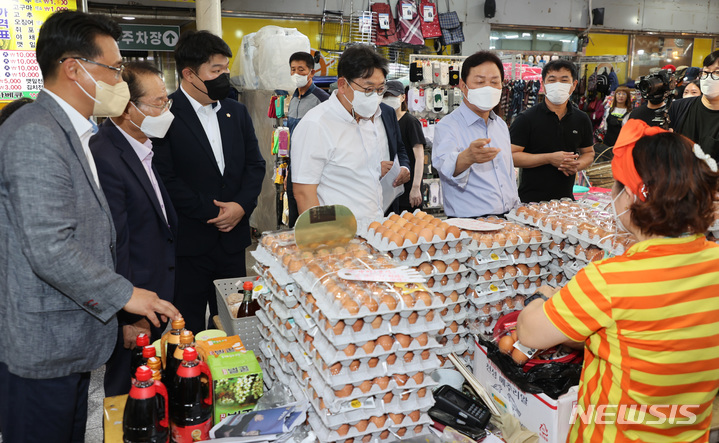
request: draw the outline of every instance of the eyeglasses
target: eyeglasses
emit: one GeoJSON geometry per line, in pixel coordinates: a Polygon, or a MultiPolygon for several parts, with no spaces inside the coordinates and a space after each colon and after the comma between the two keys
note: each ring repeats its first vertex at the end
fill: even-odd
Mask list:
{"type": "MultiPolygon", "coordinates": [[[[376,93],[381,96],[383,95],[386,90],[386,84],[383,84],[379,87],[375,89],[369,88],[365,88],[360,85],[354,81],[352,80],[348,80],[348,82],[353,83],[358,86],[363,93],[368,97],[372,96],[372,94],[376,93]]],[[[352,88],[355,92],[354,88],[352,88]]]]}
{"type": "Polygon", "coordinates": [[[72,59],[81,60],[93,64],[115,71],[115,78],[120,79],[124,70],[124,65],[119,66],[121,67],[116,67],[97,62],[83,57],[67,57],[60,60],[59,63],[63,63],[66,59],[72,59]]]}
{"type": "Polygon", "coordinates": [[[146,103],[138,102],[140,101],[135,101],[136,104],[141,105],[142,105],[157,109],[161,109],[163,113],[166,110],[170,109],[171,106],[173,102],[172,99],[168,99],[164,104],[159,106],[146,103]]]}
{"type": "Polygon", "coordinates": [[[710,72],[702,71],[699,77],[702,80],[706,80],[711,74],[712,79],[717,80],[719,80],[719,71],[710,72]]]}

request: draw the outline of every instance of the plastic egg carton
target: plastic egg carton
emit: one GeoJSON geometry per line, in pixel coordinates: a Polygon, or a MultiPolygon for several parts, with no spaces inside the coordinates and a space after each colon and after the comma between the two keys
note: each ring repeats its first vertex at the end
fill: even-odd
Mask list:
{"type": "Polygon", "coordinates": [[[468,302],[466,301],[462,303],[457,303],[450,307],[445,308],[447,311],[446,315],[441,313],[445,311],[444,310],[440,312],[439,316],[445,325],[449,325],[453,322],[460,324],[466,320],[468,314],[466,308],[468,302]]]}
{"type": "Polygon", "coordinates": [[[320,441],[329,443],[334,442],[352,443],[388,441],[394,440],[398,436],[397,431],[400,429],[405,429],[402,435],[408,438],[418,435],[424,435],[429,433],[428,426],[430,422],[429,416],[424,412],[420,419],[415,423],[409,423],[410,429],[406,429],[406,426],[398,426],[392,427],[387,423],[392,421],[388,418],[385,423],[381,428],[377,428],[374,423],[368,421],[365,431],[358,431],[355,424],[349,426],[346,432],[341,435],[338,431],[327,428],[317,414],[313,412],[308,412],[308,422],[320,441]],[[414,431],[418,426],[422,427],[414,431]]]}
{"type": "Polygon", "coordinates": [[[477,273],[483,273],[487,271],[494,272],[499,268],[513,264],[511,252],[501,251],[500,252],[487,255],[478,254],[468,259],[467,266],[469,267],[477,273]]]}
{"type": "Polygon", "coordinates": [[[522,253],[519,251],[515,251],[511,258],[512,258],[513,264],[523,264],[530,265],[540,264],[540,266],[545,266],[552,260],[552,256],[547,249],[541,247],[536,250],[532,250],[528,249],[522,253]],[[529,254],[525,253],[528,251],[532,252],[529,254]]]}
{"type": "Polygon", "coordinates": [[[579,226],[572,226],[567,233],[567,237],[575,243],[579,243],[583,248],[587,248],[591,245],[598,246],[603,239],[611,235],[612,234],[607,232],[602,229],[600,232],[606,233],[603,236],[599,233],[591,233],[586,229],[579,230],[579,226]]]}
{"type": "Polygon", "coordinates": [[[398,248],[397,250],[387,251],[388,255],[404,265],[411,266],[417,266],[423,262],[435,260],[440,260],[448,263],[454,260],[458,260],[463,263],[471,254],[468,248],[463,242],[459,242],[453,249],[446,245],[439,249],[431,246],[427,250],[423,250],[418,247],[402,248],[398,248]]]}
{"type": "Polygon", "coordinates": [[[267,271],[271,273],[280,287],[282,287],[293,283],[294,281],[287,269],[277,259],[271,252],[261,245],[258,245],[254,251],[250,253],[257,262],[267,267],[267,271]]]}
{"type": "Polygon", "coordinates": [[[409,248],[418,247],[425,253],[432,245],[438,250],[447,245],[451,249],[456,247],[457,243],[461,242],[465,248],[472,240],[466,232],[461,232],[459,237],[447,233],[444,239],[435,234],[430,241],[422,238],[416,243],[412,243],[406,238],[400,246],[386,238],[374,232],[374,230],[370,229],[360,234],[361,237],[365,238],[370,245],[377,250],[383,252],[390,252],[395,256],[400,254],[402,250],[406,250],[410,252],[409,248]]]}
{"type": "MultiPolygon", "coordinates": [[[[256,312],[256,316],[263,325],[268,326],[268,328],[271,324],[274,328],[273,330],[284,338],[288,340],[294,340],[294,336],[291,331],[292,327],[288,329],[284,324],[279,324],[274,320],[267,317],[267,313],[260,310],[256,312]]],[[[292,319],[291,324],[294,324],[294,320],[292,319]]]]}
{"type": "Polygon", "coordinates": [[[563,240],[567,241],[567,235],[560,229],[562,228],[553,229],[550,223],[546,223],[545,221],[541,220],[537,224],[538,228],[548,237],[553,241],[557,243],[563,240]]]}
{"type": "Polygon", "coordinates": [[[608,237],[603,239],[598,246],[609,253],[614,256],[619,256],[624,254],[637,240],[630,234],[620,234],[608,237]]]}
{"type": "Polygon", "coordinates": [[[446,343],[438,352],[437,356],[446,356],[452,353],[461,353],[467,350],[468,346],[465,333],[464,335],[453,335],[460,338],[456,343],[453,341],[454,337],[448,339],[446,343]]]}

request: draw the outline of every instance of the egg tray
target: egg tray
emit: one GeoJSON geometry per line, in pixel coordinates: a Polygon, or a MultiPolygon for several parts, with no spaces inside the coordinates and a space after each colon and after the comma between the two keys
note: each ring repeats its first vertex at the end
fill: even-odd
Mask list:
{"type": "Polygon", "coordinates": [[[410,242],[407,238],[400,246],[381,235],[376,233],[373,229],[369,229],[358,234],[365,239],[372,247],[382,252],[391,252],[396,256],[404,249],[408,250],[408,253],[414,253],[414,248],[410,252],[409,248],[418,247],[423,251],[427,251],[432,245],[437,249],[441,249],[445,244],[454,249],[458,243],[462,242],[464,248],[468,246],[471,238],[466,232],[461,231],[459,237],[452,234],[446,234],[445,240],[435,234],[430,241],[420,237],[419,241],[415,243],[410,242]]]}
{"type": "Polygon", "coordinates": [[[539,248],[528,257],[522,253],[517,257],[512,256],[511,258],[513,263],[511,264],[525,264],[529,266],[532,266],[536,264],[540,264],[540,266],[546,266],[553,258],[551,254],[548,249],[544,248],[539,248]]]}
{"type": "Polygon", "coordinates": [[[433,333],[444,327],[444,323],[435,310],[432,318],[429,322],[425,316],[417,316],[414,324],[410,323],[410,317],[400,318],[398,325],[392,326],[389,320],[382,319],[381,323],[378,328],[374,328],[371,322],[364,322],[359,331],[355,331],[354,327],[358,325],[358,320],[350,326],[346,325],[342,328],[341,334],[336,334],[334,329],[342,320],[337,321],[333,326],[327,319],[319,320],[317,311],[313,316],[309,314],[301,307],[294,310],[295,323],[300,329],[316,336],[318,329],[332,345],[339,349],[344,349],[349,343],[363,343],[369,340],[375,340],[384,335],[400,334],[417,335],[423,332],[433,333]]]}
{"type": "MultiPolygon", "coordinates": [[[[475,291],[476,296],[471,298],[472,305],[478,308],[482,308],[486,304],[494,304],[507,299],[516,299],[516,291],[509,289],[507,290],[493,291],[489,291],[479,292],[475,291]]],[[[504,303],[510,307],[511,303],[504,303]]]]}
{"type": "Polygon", "coordinates": [[[582,247],[586,249],[591,245],[598,246],[600,245],[603,239],[610,237],[614,233],[607,233],[607,235],[601,236],[600,234],[594,233],[593,235],[587,230],[583,230],[580,233],[578,226],[574,226],[566,233],[569,240],[571,240],[574,244],[579,243],[582,247]]]}
{"type": "Polygon", "coordinates": [[[616,242],[613,237],[606,238],[602,240],[598,246],[609,253],[614,256],[618,256],[622,255],[636,242],[630,234],[620,234],[623,238],[627,238],[628,244],[624,244],[619,242],[616,242]]]}
{"type": "Polygon", "coordinates": [[[547,251],[555,258],[560,258],[564,260],[568,259],[568,256],[563,252],[565,245],[566,247],[566,242],[561,242],[557,243],[551,242],[553,243],[548,246],[547,251]]]}
{"type": "MultiPolygon", "coordinates": [[[[482,321],[486,321],[486,317],[498,318],[510,312],[523,309],[523,303],[515,302],[511,305],[506,303],[504,299],[490,303],[486,303],[480,306],[476,306],[476,317],[482,321]]],[[[473,317],[469,317],[467,321],[471,321],[473,317]]],[[[512,299],[516,299],[513,296],[512,299]]]]}
{"type": "Polygon", "coordinates": [[[278,284],[281,287],[294,283],[293,279],[286,268],[278,261],[274,255],[261,245],[258,245],[256,249],[250,253],[255,260],[268,268],[266,271],[271,273],[278,284]]]}
{"type": "MultiPolygon", "coordinates": [[[[473,280],[474,276],[472,272],[468,271],[465,275],[464,274],[458,283],[453,279],[449,279],[444,285],[439,281],[428,281],[427,284],[430,291],[436,294],[441,293],[446,297],[450,296],[454,292],[460,294],[464,292],[473,280]]],[[[456,275],[462,275],[461,273],[456,275]]]]}
{"type": "Polygon", "coordinates": [[[512,256],[505,251],[500,251],[499,253],[495,253],[485,256],[478,254],[468,259],[467,264],[468,267],[477,273],[483,273],[489,270],[493,272],[502,267],[514,264],[512,256]]]}
{"type": "Polygon", "coordinates": [[[403,265],[408,266],[417,266],[424,262],[436,260],[440,260],[446,263],[449,263],[456,259],[463,263],[471,254],[468,248],[463,247],[462,251],[457,252],[456,247],[451,249],[448,253],[444,253],[441,249],[435,251],[433,255],[430,247],[426,252],[420,249],[420,253],[417,253],[415,249],[410,255],[409,251],[406,258],[402,258],[402,249],[396,255],[391,251],[387,252],[388,255],[403,265]]]}
{"type": "Polygon", "coordinates": [[[566,262],[564,266],[562,267],[564,275],[566,276],[567,280],[570,280],[582,269],[589,264],[583,261],[573,260],[569,260],[571,261],[566,262]]]}
{"type": "MultiPolygon", "coordinates": [[[[445,357],[452,353],[461,353],[466,351],[469,346],[468,341],[466,337],[462,337],[459,343],[447,343],[443,348],[439,350],[437,355],[440,356],[445,357]]],[[[465,335],[469,333],[467,332],[465,335]]]]}
{"type": "Polygon", "coordinates": [[[521,284],[528,279],[532,280],[546,276],[549,273],[546,267],[540,267],[540,272],[538,273],[531,269],[528,275],[522,275],[518,270],[516,275],[512,276],[505,273],[503,277],[498,277],[495,272],[494,274],[490,273],[492,279],[486,280],[484,276],[478,275],[476,281],[470,282],[471,285],[480,285],[490,283],[496,284],[502,282],[509,284],[516,280],[521,284]]]}
{"type": "MultiPolygon", "coordinates": [[[[294,340],[294,336],[291,331],[292,328],[288,329],[284,324],[278,324],[274,320],[267,317],[267,313],[260,310],[255,313],[257,317],[263,325],[267,326],[272,325],[274,333],[276,333],[288,340],[294,340]]],[[[292,324],[294,323],[294,319],[292,319],[292,324]]]]}
{"type": "MultiPolygon", "coordinates": [[[[440,272],[436,266],[431,262],[424,262],[417,266],[413,266],[420,274],[429,279],[431,277],[442,277],[447,276],[449,280],[454,280],[457,274],[465,277],[471,271],[465,264],[460,262],[458,260],[458,266],[456,270],[454,270],[447,266],[445,272],[440,272]],[[429,265],[429,267],[424,267],[425,263],[429,265]]],[[[448,264],[442,261],[446,266],[448,264]]]]}
{"type": "Polygon", "coordinates": [[[439,316],[446,326],[448,326],[453,322],[461,323],[465,321],[467,317],[467,313],[466,306],[468,302],[454,304],[455,308],[444,308],[448,310],[447,314],[443,314],[440,312],[439,316]],[[459,312],[456,312],[454,309],[459,305],[459,312]]]}
{"type": "Polygon", "coordinates": [[[595,246],[590,246],[591,249],[586,249],[578,244],[574,245],[568,244],[565,246],[564,253],[566,254],[572,259],[582,262],[586,264],[604,258],[605,251],[595,246]],[[577,249],[581,250],[577,253],[577,249]]]}
{"type": "Polygon", "coordinates": [[[451,338],[458,335],[463,335],[468,331],[462,323],[456,323],[456,330],[453,332],[449,325],[444,328],[444,330],[437,331],[436,336],[439,343],[443,346],[445,345],[440,342],[441,337],[451,338]]]}
{"type": "Polygon", "coordinates": [[[308,413],[307,420],[319,441],[329,443],[337,442],[348,443],[362,443],[365,436],[370,435],[369,442],[390,441],[395,441],[398,437],[409,439],[418,436],[431,434],[428,427],[431,422],[431,420],[427,414],[422,414],[421,418],[417,422],[399,426],[395,425],[391,426],[386,423],[382,428],[378,429],[370,422],[365,432],[359,432],[355,427],[350,427],[349,431],[345,435],[341,436],[335,431],[329,429],[324,425],[319,417],[313,411],[308,413]],[[402,429],[405,429],[401,436],[397,432],[402,429]],[[417,426],[421,426],[421,430],[415,431],[417,426]],[[381,435],[385,435],[384,439],[381,435]]]}

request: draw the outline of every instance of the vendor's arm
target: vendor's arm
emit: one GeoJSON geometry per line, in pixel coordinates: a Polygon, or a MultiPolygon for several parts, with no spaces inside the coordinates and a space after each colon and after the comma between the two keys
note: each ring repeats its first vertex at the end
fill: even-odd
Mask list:
{"type": "Polygon", "coordinates": [[[422,202],[421,189],[421,185],[424,167],[424,144],[416,144],[413,148],[413,152],[415,157],[414,172],[414,176],[409,197],[409,200],[412,207],[418,207],[422,202]]]}
{"type": "MultiPolygon", "coordinates": [[[[572,345],[578,343],[571,340],[555,326],[548,318],[544,311],[543,306],[545,302],[542,298],[537,298],[526,305],[518,317],[517,326],[517,335],[520,343],[531,348],[540,349],[547,349],[560,344],[572,345]]],[[[552,297],[542,286],[538,291],[548,297],[552,297]]],[[[582,347],[584,343],[579,343],[582,347]]]]}
{"type": "Polygon", "coordinates": [[[314,184],[302,184],[293,182],[293,191],[295,199],[297,203],[298,213],[301,214],[309,208],[320,205],[317,194],[318,185],[314,184]]]}
{"type": "Polygon", "coordinates": [[[534,154],[525,152],[525,147],[520,145],[512,144],[511,147],[513,160],[515,167],[526,168],[533,168],[549,164],[557,168],[560,168],[564,162],[575,158],[576,154],[572,152],[562,151],[558,151],[550,153],[540,153],[534,154]]]}
{"type": "Polygon", "coordinates": [[[595,152],[593,146],[588,146],[588,147],[579,149],[579,155],[575,160],[571,159],[567,159],[558,169],[568,176],[576,174],[576,173],[585,169],[593,163],[595,152]]]}

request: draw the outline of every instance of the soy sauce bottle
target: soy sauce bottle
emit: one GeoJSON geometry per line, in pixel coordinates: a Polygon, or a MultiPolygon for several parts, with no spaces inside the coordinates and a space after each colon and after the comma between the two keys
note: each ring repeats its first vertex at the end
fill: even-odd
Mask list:
{"type": "Polygon", "coordinates": [[[175,350],[178,345],[181,331],[185,329],[185,322],[183,318],[178,319],[180,320],[172,320],[172,329],[164,334],[161,339],[161,356],[163,367],[167,368],[167,356],[173,356],[175,350]]]}
{"type": "Polygon", "coordinates": [[[175,384],[174,386],[175,375],[183,359],[183,353],[186,348],[194,346],[194,336],[191,331],[184,329],[180,332],[179,343],[175,349],[174,353],[168,357],[164,372],[164,380],[171,398],[174,394],[175,384]]]}
{"type": "Polygon", "coordinates": [[[123,443],[167,443],[169,439],[169,425],[168,421],[169,413],[167,392],[164,385],[159,381],[151,379],[152,371],[146,366],[139,366],[125,406],[123,417],[123,443]]]}
{"type": "Polygon", "coordinates": [[[259,304],[257,300],[253,300],[253,284],[250,280],[243,283],[244,298],[238,310],[237,318],[241,318],[255,316],[255,314],[260,308],[259,304]]]}
{"type": "Polygon", "coordinates": [[[169,409],[172,439],[176,443],[188,443],[196,441],[209,439],[209,432],[212,426],[212,390],[207,388],[212,387],[212,379],[208,366],[199,360],[196,351],[193,347],[184,348],[183,361],[177,371],[175,378],[175,393],[170,398],[170,405],[169,409]],[[203,375],[207,381],[205,387],[202,380],[203,375]]]}
{"type": "Polygon", "coordinates": [[[148,358],[146,366],[152,370],[152,379],[155,380],[161,381],[163,373],[162,364],[159,358],[153,356],[148,358]]]}
{"type": "Polygon", "coordinates": [[[133,378],[138,368],[146,362],[143,358],[143,353],[144,347],[150,345],[150,340],[148,335],[144,333],[140,333],[136,338],[136,347],[132,351],[131,358],[131,362],[130,373],[133,378]]]}

